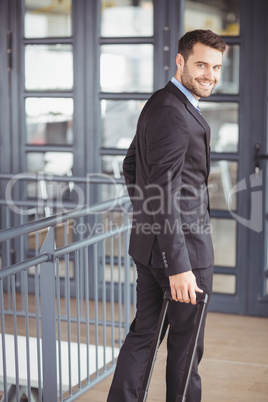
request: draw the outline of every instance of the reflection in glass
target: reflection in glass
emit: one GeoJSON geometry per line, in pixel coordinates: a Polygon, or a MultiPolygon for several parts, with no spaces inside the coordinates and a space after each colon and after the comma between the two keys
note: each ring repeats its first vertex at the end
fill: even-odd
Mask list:
{"type": "Polygon", "coordinates": [[[221,77],[219,82],[215,88],[213,93],[239,94],[239,57],[240,47],[237,45],[227,45],[226,49],[223,55],[223,60],[222,64],[221,77]]]}
{"type": "Polygon", "coordinates": [[[73,144],[73,100],[66,98],[27,98],[25,102],[26,118],[26,128],[27,144],[73,144]]]}
{"type": "Polygon", "coordinates": [[[211,218],[212,230],[212,238],[214,247],[215,257],[215,265],[222,266],[231,267],[235,267],[236,263],[236,251],[237,247],[236,242],[236,234],[237,228],[236,221],[228,219],[221,219],[211,218]]]}
{"type": "Polygon", "coordinates": [[[29,45],[25,46],[25,86],[26,90],[70,90],[73,86],[73,70],[72,47],[71,45],[62,45],[58,44],[56,45],[29,45]]]}
{"type": "Polygon", "coordinates": [[[71,16],[72,10],[72,0],[62,0],[58,1],[54,0],[25,0],[25,16],[24,23],[25,37],[28,38],[53,37],[58,37],[71,36],[72,32],[71,16]]]}
{"type": "Polygon", "coordinates": [[[213,279],[213,293],[230,294],[235,294],[236,292],[236,276],[234,275],[218,274],[214,274],[213,279]]]}
{"type": "Polygon", "coordinates": [[[239,112],[237,103],[227,102],[218,103],[210,102],[200,102],[200,108],[204,117],[209,124],[211,128],[211,152],[238,152],[238,147],[239,135],[238,116],[239,112]]]}
{"type": "Polygon", "coordinates": [[[185,26],[184,25],[185,32],[197,29],[209,29],[221,35],[227,35],[236,36],[240,34],[240,0],[223,0],[219,1],[203,0],[185,0],[185,12],[184,16],[185,26]]]}
{"type": "Polygon", "coordinates": [[[140,101],[132,100],[124,101],[102,100],[101,103],[102,131],[102,146],[105,147],[128,148],[134,136],[139,115],[146,101],[140,101]]]}
{"type": "Polygon", "coordinates": [[[236,210],[237,204],[237,197],[235,193],[233,196],[231,191],[234,186],[237,182],[237,163],[224,160],[211,162],[211,167],[209,179],[209,186],[210,202],[211,208],[215,209],[224,210],[236,210]]]}
{"type": "Polygon", "coordinates": [[[106,92],[153,92],[153,45],[147,44],[141,45],[105,45],[101,46],[100,74],[101,73],[100,79],[101,91],[106,92]]]}
{"type": "Polygon", "coordinates": [[[105,37],[110,36],[110,37],[135,36],[153,36],[153,0],[135,0],[137,1],[127,0],[123,1],[119,0],[114,0],[111,2],[107,2],[107,0],[101,0],[101,36],[105,37]]]}
{"type": "Polygon", "coordinates": [[[45,174],[49,174],[63,176],[65,175],[70,176],[72,175],[73,161],[73,153],[69,152],[29,152],[27,155],[27,172],[36,173],[41,172],[45,174]]]}

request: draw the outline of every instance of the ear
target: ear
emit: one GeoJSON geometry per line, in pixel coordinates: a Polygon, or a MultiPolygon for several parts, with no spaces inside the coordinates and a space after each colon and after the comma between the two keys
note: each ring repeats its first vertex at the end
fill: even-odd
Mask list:
{"type": "Polygon", "coordinates": [[[178,69],[182,69],[184,65],[184,59],[182,55],[183,54],[178,53],[176,57],[176,64],[178,69]]]}

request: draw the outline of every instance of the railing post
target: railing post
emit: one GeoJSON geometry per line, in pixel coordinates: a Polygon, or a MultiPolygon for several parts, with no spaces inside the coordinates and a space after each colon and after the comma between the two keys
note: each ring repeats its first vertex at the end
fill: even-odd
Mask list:
{"type": "Polygon", "coordinates": [[[43,401],[48,402],[57,401],[57,365],[56,342],[56,330],[55,307],[55,274],[53,252],[54,254],[54,229],[50,227],[41,249],[40,253],[47,253],[51,255],[51,259],[47,262],[40,264],[40,282],[41,304],[41,320],[42,342],[42,353],[43,375],[43,401]]]}

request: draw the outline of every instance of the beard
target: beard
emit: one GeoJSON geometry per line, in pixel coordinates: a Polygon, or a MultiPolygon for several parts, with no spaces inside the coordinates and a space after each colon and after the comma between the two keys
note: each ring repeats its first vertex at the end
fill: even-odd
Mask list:
{"type": "Polygon", "coordinates": [[[183,74],[182,72],[181,80],[182,84],[194,95],[199,98],[201,97],[205,98],[210,96],[213,90],[217,84],[217,81],[214,80],[214,82],[210,80],[201,77],[195,78],[193,78],[189,72],[187,65],[184,65],[183,74]],[[212,83],[212,86],[208,87],[201,88],[199,83],[197,82],[212,83]]]}

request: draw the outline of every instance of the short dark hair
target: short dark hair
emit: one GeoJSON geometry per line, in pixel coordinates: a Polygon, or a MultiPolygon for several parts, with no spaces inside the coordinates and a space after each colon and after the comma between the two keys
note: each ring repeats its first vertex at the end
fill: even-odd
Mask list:
{"type": "Polygon", "coordinates": [[[207,46],[211,47],[220,51],[223,53],[225,51],[226,45],[222,37],[215,33],[210,30],[197,29],[197,30],[190,31],[186,33],[182,36],[178,42],[178,51],[183,57],[186,62],[188,58],[192,53],[193,51],[193,46],[197,43],[201,43],[207,46]]]}

